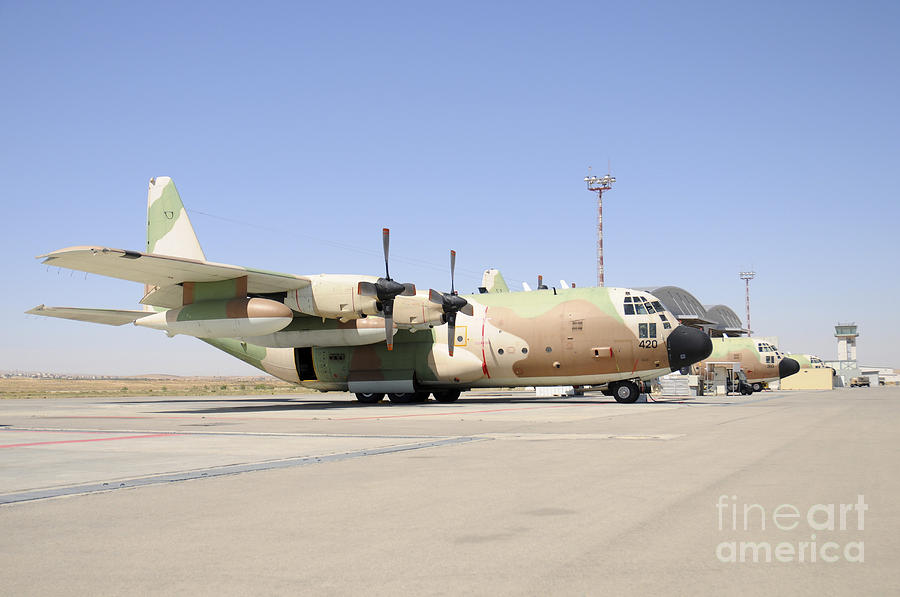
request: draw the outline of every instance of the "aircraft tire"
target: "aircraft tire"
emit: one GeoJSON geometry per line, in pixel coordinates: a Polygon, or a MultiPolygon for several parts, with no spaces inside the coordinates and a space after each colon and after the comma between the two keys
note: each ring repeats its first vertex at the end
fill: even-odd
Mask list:
{"type": "Polygon", "coordinates": [[[438,402],[447,403],[457,401],[460,395],[460,390],[445,390],[441,391],[433,392],[434,397],[438,402]]]}
{"type": "Polygon", "coordinates": [[[402,393],[388,393],[387,396],[389,400],[393,403],[400,404],[407,404],[412,403],[417,401],[417,397],[419,393],[411,392],[406,392],[402,393]]]}
{"type": "Polygon", "coordinates": [[[375,404],[381,401],[384,397],[384,393],[356,393],[355,395],[357,399],[360,403],[369,404],[375,404]]]}
{"type": "Polygon", "coordinates": [[[622,381],[611,385],[611,387],[615,400],[620,403],[632,403],[636,402],[640,394],[638,387],[634,382],[628,381],[622,381]]]}
{"type": "Polygon", "coordinates": [[[754,392],[758,392],[762,390],[762,384],[757,382],[758,383],[753,383],[751,387],[754,392]]]}
{"type": "Polygon", "coordinates": [[[421,392],[415,392],[413,402],[423,403],[429,400],[430,392],[419,391],[421,392]]]}

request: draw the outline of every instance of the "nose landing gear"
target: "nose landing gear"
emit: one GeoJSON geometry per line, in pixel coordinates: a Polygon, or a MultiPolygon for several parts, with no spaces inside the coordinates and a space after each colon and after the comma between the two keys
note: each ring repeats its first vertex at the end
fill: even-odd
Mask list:
{"type": "Polygon", "coordinates": [[[640,393],[638,385],[631,381],[626,380],[609,384],[609,391],[618,403],[635,403],[639,397],[640,393]]]}

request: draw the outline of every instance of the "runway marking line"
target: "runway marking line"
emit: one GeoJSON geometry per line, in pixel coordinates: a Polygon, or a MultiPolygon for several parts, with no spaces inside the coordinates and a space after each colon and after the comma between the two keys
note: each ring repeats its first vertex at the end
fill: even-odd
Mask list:
{"type": "Polygon", "coordinates": [[[97,438],[49,441],[13,444],[0,445],[0,448],[10,448],[59,444],[78,443],[108,441],[160,437],[167,437],[175,435],[171,433],[158,433],[156,434],[151,434],[97,438]]]}

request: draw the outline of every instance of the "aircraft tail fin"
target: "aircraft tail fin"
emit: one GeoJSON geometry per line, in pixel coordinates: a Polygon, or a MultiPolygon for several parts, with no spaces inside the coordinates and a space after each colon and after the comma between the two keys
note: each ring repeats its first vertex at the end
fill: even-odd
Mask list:
{"type": "Polygon", "coordinates": [[[184,206],[172,179],[168,177],[157,177],[149,180],[147,216],[147,252],[164,255],[207,261],[184,206]]]}
{"type": "Polygon", "coordinates": [[[483,275],[482,286],[488,293],[508,293],[509,289],[502,275],[499,270],[491,268],[486,270],[483,275]]]}

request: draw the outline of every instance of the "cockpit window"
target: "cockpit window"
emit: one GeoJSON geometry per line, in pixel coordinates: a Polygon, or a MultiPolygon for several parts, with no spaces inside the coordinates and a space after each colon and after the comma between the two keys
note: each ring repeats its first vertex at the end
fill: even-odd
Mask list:
{"type": "Polygon", "coordinates": [[[625,296],[623,302],[623,310],[626,315],[646,315],[659,314],[662,321],[668,321],[664,313],[665,308],[660,301],[651,300],[643,296],[625,296]]]}

